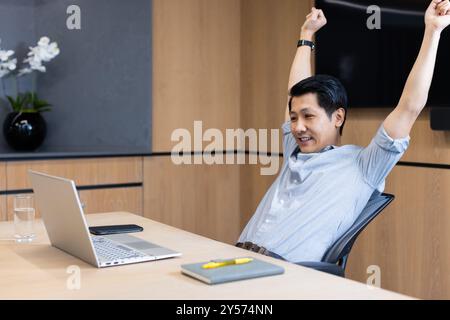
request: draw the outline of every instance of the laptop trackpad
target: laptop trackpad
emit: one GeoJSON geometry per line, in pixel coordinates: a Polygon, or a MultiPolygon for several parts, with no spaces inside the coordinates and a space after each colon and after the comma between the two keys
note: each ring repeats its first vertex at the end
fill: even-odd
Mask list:
{"type": "Polygon", "coordinates": [[[166,255],[174,251],[167,249],[155,244],[139,238],[125,234],[114,234],[110,235],[103,236],[105,237],[131,247],[135,249],[150,255],[157,256],[162,255],[166,255]]]}

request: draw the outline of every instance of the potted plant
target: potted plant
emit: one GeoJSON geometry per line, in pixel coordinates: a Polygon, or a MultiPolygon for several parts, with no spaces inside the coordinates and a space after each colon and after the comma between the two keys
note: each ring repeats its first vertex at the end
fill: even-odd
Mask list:
{"type": "Polygon", "coordinates": [[[36,82],[37,72],[46,72],[46,68],[42,63],[50,61],[58,55],[60,51],[56,42],[50,42],[49,37],[41,37],[36,47],[30,47],[27,57],[23,60],[24,66],[17,71],[17,59],[13,57],[15,51],[9,50],[0,50],[0,77],[5,95],[10,105],[11,111],[6,117],[3,126],[3,132],[6,140],[13,149],[27,151],[34,150],[42,144],[46,135],[46,122],[40,113],[51,110],[51,105],[44,100],[38,98],[36,90],[36,82]],[[31,73],[32,87],[31,91],[25,92],[21,92],[18,84],[18,78],[31,73]],[[4,81],[5,77],[12,77],[15,96],[6,95],[6,91],[4,81]]]}

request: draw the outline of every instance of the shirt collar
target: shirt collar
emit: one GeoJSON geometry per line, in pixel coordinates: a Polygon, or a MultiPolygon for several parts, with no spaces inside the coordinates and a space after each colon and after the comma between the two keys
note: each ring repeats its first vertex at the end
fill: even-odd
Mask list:
{"type": "MultiPolygon", "coordinates": [[[[299,146],[298,145],[293,152],[293,154],[297,159],[302,155],[308,155],[304,153],[301,153],[299,146]]],[[[316,153],[311,153],[314,154],[323,153],[330,150],[335,149],[335,146],[333,145],[329,145],[325,147],[318,152],[316,153]]]]}

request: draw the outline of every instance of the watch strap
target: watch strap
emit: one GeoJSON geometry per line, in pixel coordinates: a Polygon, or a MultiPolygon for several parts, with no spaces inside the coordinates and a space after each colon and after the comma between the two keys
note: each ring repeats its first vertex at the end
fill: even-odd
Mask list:
{"type": "Polygon", "coordinates": [[[307,46],[311,47],[311,50],[314,50],[315,49],[315,45],[314,42],[308,40],[304,40],[302,39],[298,41],[297,46],[298,47],[306,45],[307,46]]]}

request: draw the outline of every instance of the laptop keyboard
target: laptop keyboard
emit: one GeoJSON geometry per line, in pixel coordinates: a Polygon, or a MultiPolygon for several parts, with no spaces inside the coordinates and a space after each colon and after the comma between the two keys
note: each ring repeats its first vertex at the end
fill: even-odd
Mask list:
{"type": "Polygon", "coordinates": [[[140,252],[132,248],[128,247],[106,238],[102,237],[92,237],[94,247],[98,256],[102,260],[108,260],[131,259],[135,258],[146,257],[147,255],[140,252]]]}

